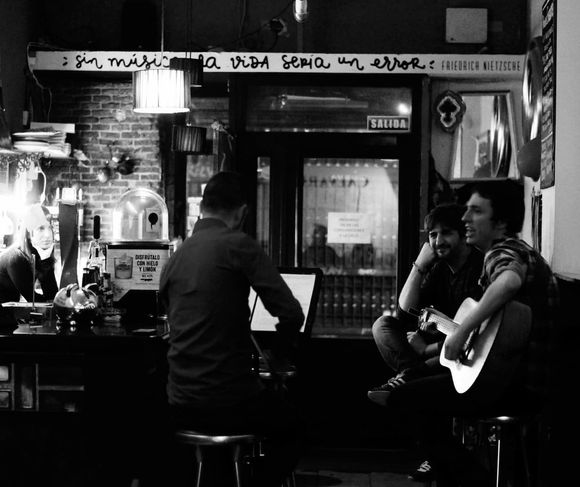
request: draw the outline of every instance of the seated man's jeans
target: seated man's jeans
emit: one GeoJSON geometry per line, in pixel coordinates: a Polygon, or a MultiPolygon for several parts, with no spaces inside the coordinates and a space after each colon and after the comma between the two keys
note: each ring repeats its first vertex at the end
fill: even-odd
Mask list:
{"type": "Polygon", "coordinates": [[[441,372],[443,368],[440,366],[438,357],[434,357],[430,359],[426,360],[415,352],[409,343],[406,336],[407,332],[416,330],[416,326],[414,327],[408,324],[404,321],[392,316],[381,316],[373,323],[372,330],[373,335],[376,345],[381,356],[387,365],[397,374],[407,369],[424,368],[427,364],[427,369],[424,375],[441,372]]]}

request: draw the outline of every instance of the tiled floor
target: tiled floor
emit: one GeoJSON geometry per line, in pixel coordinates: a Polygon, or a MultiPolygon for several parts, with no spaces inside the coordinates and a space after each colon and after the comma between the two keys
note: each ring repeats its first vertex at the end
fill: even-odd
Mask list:
{"type": "Polygon", "coordinates": [[[369,473],[325,471],[315,472],[298,472],[296,475],[296,487],[318,487],[329,486],[352,487],[418,487],[422,485],[407,479],[407,475],[385,472],[373,472],[369,473]]]}
{"type": "Polygon", "coordinates": [[[352,487],[419,487],[423,484],[408,480],[408,475],[421,463],[404,451],[394,450],[311,449],[300,462],[296,474],[296,481],[297,487],[318,487],[329,486],[352,487]]]}

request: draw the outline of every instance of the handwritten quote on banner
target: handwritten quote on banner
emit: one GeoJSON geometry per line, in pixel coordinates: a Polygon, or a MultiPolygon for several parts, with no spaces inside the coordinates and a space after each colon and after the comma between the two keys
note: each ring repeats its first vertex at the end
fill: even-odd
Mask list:
{"type": "Polygon", "coordinates": [[[37,51],[30,62],[34,70],[74,71],[133,71],[142,69],[169,68],[169,60],[174,57],[189,57],[202,59],[206,72],[281,73],[287,72],[298,73],[341,73],[424,74],[435,76],[484,77],[488,76],[519,77],[523,71],[524,55],[456,55],[434,54],[327,54],[305,53],[235,53],[231,52],[207,53],[164,52],[162,56],[159,52],[104,51],[37,51]]]}

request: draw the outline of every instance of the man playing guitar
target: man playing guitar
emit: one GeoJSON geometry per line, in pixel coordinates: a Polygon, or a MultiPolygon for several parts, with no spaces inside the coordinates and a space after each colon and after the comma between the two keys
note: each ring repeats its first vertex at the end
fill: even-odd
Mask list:
{"type": "MultiPolygon", "coordinates": [[[[472,184],[468,189],[467,209],[462,219],[465,223],[467,243],[476,246],[484,253],[484,267],[481,283],[484,289],[483,296],[462,319],[462,323],[449,332],[444,343],[441,360],[453,362],[463,360],[467,340],[479,326],[514,300],[530,307],[532,316],[528,343],[513,367],[505,367],[504,381],[484,382],[487,390],[479,390],[478,383],[462,392],[458,392],[449,373],[409,381],[393,390],[387,399],[386,404],[395,425],[400,425],[420,441],[435,469],[438,486],[457,486],[482,487],[491,485],[491,473],[452,435],[451,422],[453,417],[465,415],[492,415],[521,412],[540,409],[547,392],[547,375],[549,368],[549,339],[558,303],[557,284],[549,266],[540,254],[517,236],[521,229],[524,216],[523,188],[518,183],[510,181],[492,181],[472,184]]],[[[502,322],[501,327],[520,327],[518,320],[514,322],[502,322]]]]}

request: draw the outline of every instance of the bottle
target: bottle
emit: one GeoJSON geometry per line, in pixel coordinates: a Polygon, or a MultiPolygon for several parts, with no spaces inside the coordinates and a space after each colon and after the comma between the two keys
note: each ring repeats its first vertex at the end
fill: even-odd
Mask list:
{"type": "Polygon", "coordinates": [[[111,276],[109,272],[103,272],[102,277],[102,297],[103,301],[102,304],[105,309],[113,309],[113,291],[111,285],[111,276]]]}
{"type": "Polygon", "coordinates": [[[8,125],[6,118],[5,108],[4,106],[2,86],[2,81],[0,77],[0,149],[12,150],[12,142],[8,125]]]}

